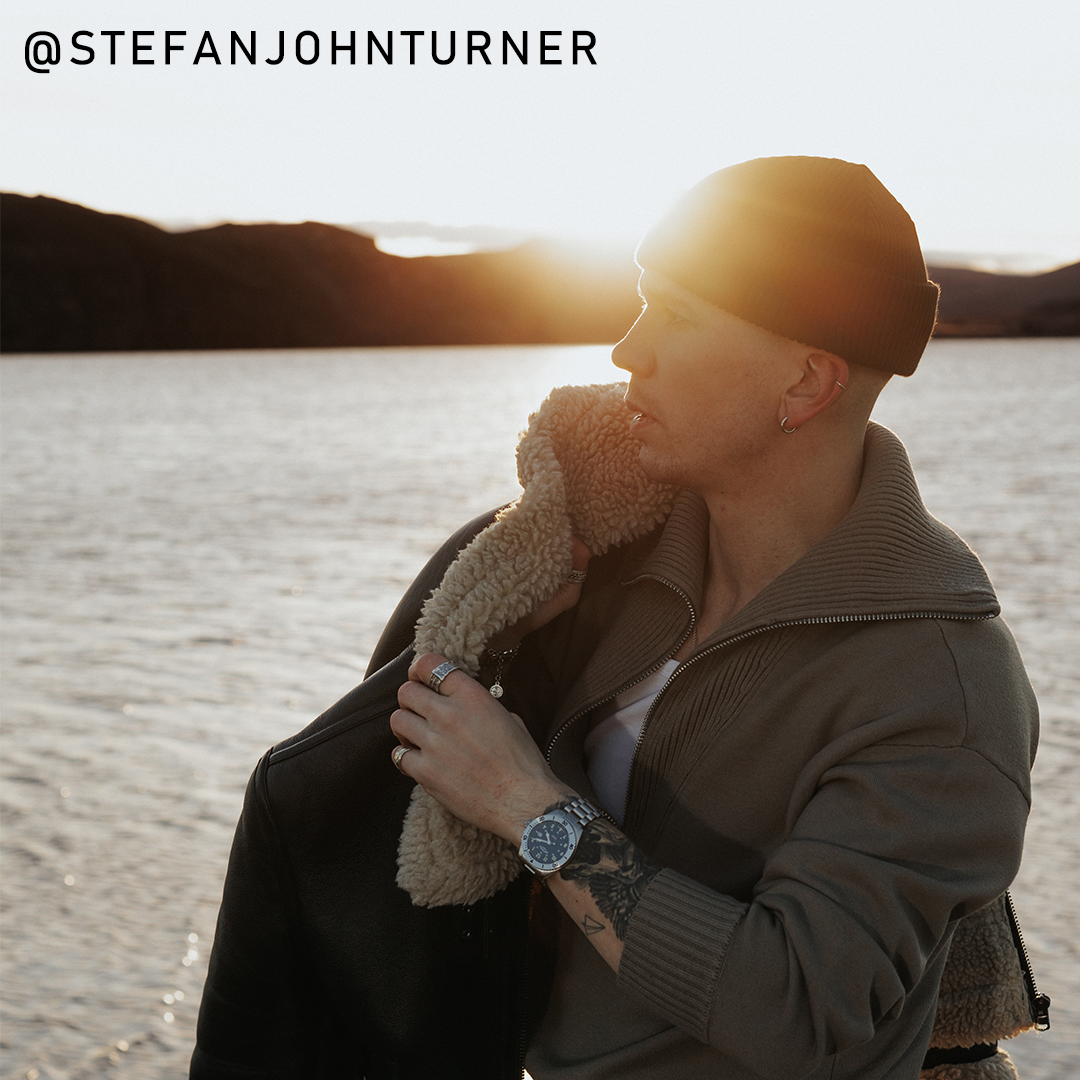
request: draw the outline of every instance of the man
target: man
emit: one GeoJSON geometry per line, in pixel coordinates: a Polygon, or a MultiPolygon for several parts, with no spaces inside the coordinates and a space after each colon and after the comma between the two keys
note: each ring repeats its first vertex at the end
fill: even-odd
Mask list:
{"type": "MultiPolygon", "coordinates": [[[[889,376],[912,374],[932,328],[937,301],[908,215],[865,167],[813,157],[748,161],[705,179],[646,237],[638,253],[644,311],[612,358],[631,374],[626,398],[645,476],[681,492],[663,525],[592,560],[575,544],[573,581],[489,642],[503,699],[435,651],[412,657],[391,718],[395,766],[456,818],[512,845],[550,890],[532,903],[532,949],[555,964],[549,981],[515,968],[509,986],[551,991],[533,1010],[526,1061],[533,1080],[598,1078],[917,1077],[930,1039],[940,978],[956,920],[997,898],[1017,871],[1028,804],[1037,712],[1021,663],[981,565],[965,545],[924,511],[901,444],[867,418],[889,376]]],[[[427,1062],[428,1075],[469,1075],[469,1064],[427,1062]]],[[[375,1051],[354,1071],[382,1076],[375,1051]]],[[[241,850],[230,879],[253,863],[241,850]]],[[[208,996],[229,981],[211,971],[208,996]]],[[[498,938],[512,967],[513,936],[498,938]]]]}

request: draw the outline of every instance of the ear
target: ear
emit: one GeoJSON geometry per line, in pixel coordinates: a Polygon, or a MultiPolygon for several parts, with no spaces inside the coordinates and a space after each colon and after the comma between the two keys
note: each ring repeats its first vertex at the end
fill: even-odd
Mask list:
{"type": "Polygon", "coordinates": [[[822,412],[842,393],[848,385],[850,374],[847,362],[834,354],[815,350],[804,354],[798,369],[798,377],[781,396],[777,419],[785,430],[797,429],[822,412]]]}

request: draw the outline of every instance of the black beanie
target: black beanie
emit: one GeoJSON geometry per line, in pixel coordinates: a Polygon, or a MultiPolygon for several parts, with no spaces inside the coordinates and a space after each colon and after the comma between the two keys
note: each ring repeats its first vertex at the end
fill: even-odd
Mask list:
{"type": "Polygon", "coordinates": [[[722,309],[777,334],[833,353],[848,361],[906,376],[914,371],[934,327],[939,289],[929,280],[914,224],[903,208],[867,167],[835,159],[808,157],[777,157],[751,160],[711,174],[691,189],[643,239],[635,256],[640,267],[654,270],[722,309]]]}

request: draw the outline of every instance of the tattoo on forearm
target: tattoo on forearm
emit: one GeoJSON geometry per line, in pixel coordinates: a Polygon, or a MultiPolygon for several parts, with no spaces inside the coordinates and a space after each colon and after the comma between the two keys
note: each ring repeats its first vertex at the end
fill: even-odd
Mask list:
{"type": "Polygon", "coordinates": [[[591,936],[602,931],[606,928],[604,924],[586,913],[581,924],[583,931],[586,936],[591,936]]]}
{"type": "MultiPolygon", "coordinates": [[[[564,879],[581,883],[589,891],[601,913],[609,919],[618,940],[624,942],[630,917],[647,885],[660,870],[660,866],[637,849],[629,839],[604,819],[598,819],[586,827],[572,861],[559,872],[564,879]]],[[[598,932],[604,925],[587,916],[581,926],[587,935],[598,932]]]]}

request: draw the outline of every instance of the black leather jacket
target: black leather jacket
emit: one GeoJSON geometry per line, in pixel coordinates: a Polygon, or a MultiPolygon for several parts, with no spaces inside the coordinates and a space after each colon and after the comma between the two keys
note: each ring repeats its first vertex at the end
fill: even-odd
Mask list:
{"type": "Polygon", "coordinates": [[[458,551],[493,518],[489,514],[470,523],[443,546],[405,596],[380,639],[366,680],[300,733],[270,750],[259,762],[249,784],[231,855],[200,1014],[191,1080],[321,1080],[457,1080],[502,1080],[521,1077],[526,1043],[525,969],[531,882],[526,874],[497,896],[470,907],[418,908],[395,883],[396,847],[413,783],[393,769],[389,756],[397,741],[387,724],[411,658],[411,640],[419,608],[458,551]]]}

